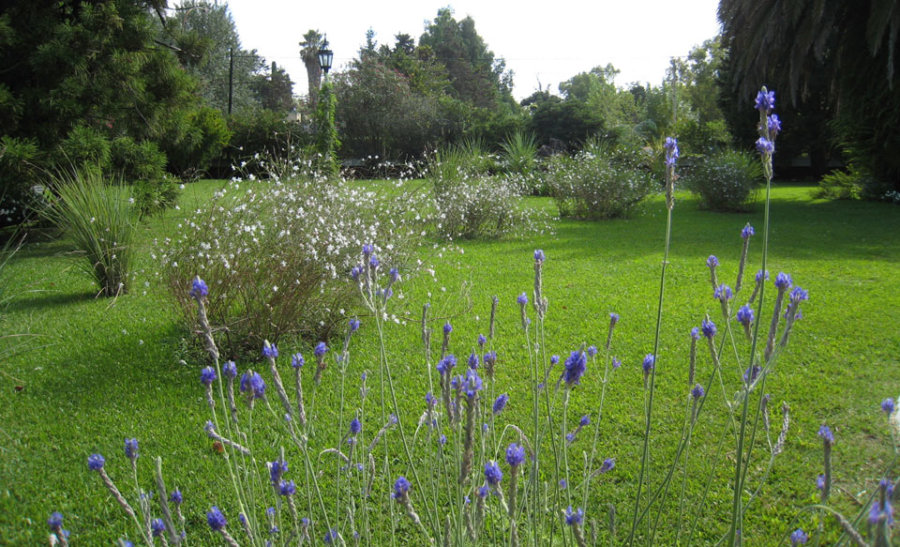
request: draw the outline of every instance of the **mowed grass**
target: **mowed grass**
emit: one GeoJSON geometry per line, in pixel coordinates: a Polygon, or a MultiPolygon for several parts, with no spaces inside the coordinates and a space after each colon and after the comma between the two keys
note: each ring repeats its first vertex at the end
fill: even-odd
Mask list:
{"type": "MultiPolygon", "coordinates": [[[[235,518],[226,472],[202,429],[208,415],[199,378],[201,356],[156,276],[152,240],[170,235],[223,183],[208,181],[187,186],[179,209],[140,226],[136,281],[130,293],[114,299],[95,299],[96,288],[79,271],[65,241],[28,243],[3,273],[4,293],[16,295],[6,310],[1,333],[31,335],[4,339],[0,377],[0,544],[36,544],[46,540],[46,519],[53,510],[65,514],[65,524],[79,544],[103,544],[133,533],[130,523],[85,464],[90,453],[103,452],[112,478],[129,494],[135,490],[122,450],[124,437],[140,440],[141,488],[152,489],[151,459],[161,455],[168,485],[182,489],[193,544],[218,544],[205,525],[205,511],[215,503],[235,518]]],[[[436,271],[405,276],[394,304],[399,323],[389,325],[387,343],[403,414],[409,422],[420,415],[429,378],[422,362],[418,322],[423,303],[431,303],[436,346],[444,320],[454,323],[451,351],[463,357],[476,347],[476,335],[487,332],[491,295],[500,297],[496,349],[499,356],[495,393],[508,392],[512,402],[502,420],[526,426],[530,420],[528,361],[515,298],[533,287],[533,249],[545,251],[544,288],[550,303],[545,330],[548,353],[565,356],[585,343],[603,347],[610,311],[621,315],[611,352],[624,362],[609,386],[602,417],[599,456],[616,458],[617,468],[594,485],[586,514],[603,524],[609,503],[616,505],[621,538],[629,524],[640,459],[644,405],[641,359],[652,350],[665,226],[665,206],[657,196],[632,219],[603,222],[555,221],[553,233],[508,240],[456,242],[443,250],[423,249],[423,260],[436,271]]],[[[812,200],[809,186],[776,185],[773,196],[768,270],[788,272],[811,296],[765,390],[772,394],[773,442],[781,423],[781,401],[791,404],[791,421],[786,448],[746,517],[744,537],[755,544],[777,542],[798,525],[814,528],[809,515],[793,521],[802,507],[819,499],[814,479],[821,471],[822,449],[815,432],[825,422],[835,431],[833,504],[852,515],[872,491],[893,456],[887,420],[878,406],[883,398],[900,394],[900,295],[900,209],[887,204],[812,200]]],[[[671,460],[684,418],[690,330],[707,314],[725,331],[708,279],[707,255],[720,257],[720,281],[733,286],[740,252],[740,230],[748,221],[758,229],[751,245],[748,277],[760,267],[762,204],[746,215],[701,212],[688,194],[677,195],[658,363],[651,449],[650,489],[658,485],[671,460]]],[[[737,389],[740,372],[733,358],[725,361],[726,386],[706,385],[710,398],[695,435],[689,462],[688,511],[699,503],[709,471],[717,476],[694,538],[696,543],[714,542],[726,530],[735,452],[723,400],[737,389]],[[715,450],[723,430],[727,437],[722,451],[715,450]]],[[[352,344],[344,424],[357,406],[361,371],[377,379],[377,339],[370,319],[361,314],[363,326],[352,344]]],[[[588,412],[596,421],[602,369],[592,364],[570,401],[569,424],[588,412]]],[[[319,424],[335,423],[339,381],[332,365],[318,393],[319,424]]],[[[662,520],[659,542],[671,541],[678,500],[670,493],[662,520]]],[[[378,428],[377,383],[370,379],[369,428],[378,428]]],[[[768,459],[760,442],[749,485],[754,489],[768,459]]],[[[706,383],[712,364],[701,346],[697,378],[706,383]]],[[[310,346],[286,341],[280,344],[284,368],[289,354],[310,346]]],[[[569,452],[574,462],[589,448],[586,435],[569,452]]],[[[529,204],[553,210],[549,199],[532,199],[529,204]]]]}

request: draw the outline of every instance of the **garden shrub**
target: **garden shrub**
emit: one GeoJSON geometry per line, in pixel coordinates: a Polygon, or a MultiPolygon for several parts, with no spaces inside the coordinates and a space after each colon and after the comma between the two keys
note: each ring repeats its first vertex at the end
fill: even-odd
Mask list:
{"type": "Polygon", "coordinates": [[[63,169],[73,168],[77,169],[92,168],[100,169],[102,171],[108,168],[110,164],[110,142],[105,136],[95,129],[80,124],[71,129],[66,137],[59,145],[59,157],[58,161],[63,169]]]}
{"type": "Polygon", "coordinates": [[[178,187],[173,179],[169,175],[154,179],[144,179],[134,182],[132,186],[133,198],[140,219],[158,214],[176,205],[180,194],[178,187]]]}
{"type": "Polygon", "coordinates": [[[757,158],[747,153],[736,151],[726,151],[709,157],[693,166],[691,173],[686,178],[685,185],[700,198],[700,208],[725,212],[733,211],[738,212],[748,210],[755,198],[759,180],[762,176],[762,169],[757,158]]]}
{"type": "Polygon", "coordinates": [[[892,191],[892,185],[876,178],[871,171],[852,163],[846,170],[836,170],[823,177],[813,194],[815,198],[830,199],[864,199],[897,202],[897,192],[892,191]]]}
{"type": "Polygon", "coordinates": [[[110,161],[112,169],[121,175],[124,180],[129,182],[144,181],[155,181],[164,177],[167,157],[153,141],[136,142],[132,137],[123,136],[112,140],[110,147],[110,161]]]}
{"type": "Polygon", "coordinates": [[[608,149],[598,144],[590,144],[573,157],[557,156],[550,159],[546,176],[550,192],[558,207],[561,216],[584,219],[604,219],[625,217],[648,195],[659,188],[650,170],[646,153],[640,150],[628,149],[608,149]]]}
{"type": "Polygon", "coordinates": [[[428,165],[427,176],[432,185],[438,216],[437,232],[444,238],[475,238],[484,237],[493,238],[540,229],[542,222],[537,212],[522,207],[522,198],[528,188],[525,178],[520,175],[490,175],[485,172],[487,163],[472,160],[481,156],[477,142],[462,146],[451,147],[435,153],[428,165]]]}
{"type": "Polygon", "coordinates": [[[343,281],[355,263],[361,243],[376,238],[384,243],[383,255],[394,263],[406,265],[424,232],[425,217],[419,214],[423,192],[418,189],[394,192],[387,196],[324,180],[271,180],[248,184],[235,181],[214,196],[210,203],[195,211],[172,239],[161,242],[158,249],[163,279],[180,306],[187,324],[193,324],[195,311],[183,281],[199,274],[216,290],[209,303],[209,320],[227,333],[227,348],[231,353],[258,346],[265,338],[274,342],[285,334],[297,334],[311,338],[327,338],[336,325],[344,320],[343,313],[356,305],[359,293],[343,281]]]}
{"type": "Polygon", "coordinates": [[[267,168],[259,165],[258,160],[262,157],[285,157],[291,155],[293,150],[303,148],[311,144],[311,136],[301,128],[300,123],[287,120],[283,114],[269,110],[245,110],[235,114],[227,121],[231,137],[228,145],[214,163],[211,170],[224,178],[230,177],[233,169],[239,169],[240,173],[246,176],[251,174],[258,177],[268,174],[267,168]]]}
{"type": "Polygon", "coordinates": [[[231,136],[224,119],[219,111],[208,107],[193,110],[180,112],[170,120],[160,141],[164,152],[168,160],[168,170],[185,181],[195,180],[210,167],[213,160],[220,155],[223,149],[228,143],[231,136]]]}
{"type": "Polygon", "coordinates": [[[114,183],[105,180],[102,171],[90,168],[56,176],[46,193],[48,204],[41,210],[41,214],[69,238],[73,241],[75,248],[83,254],[80,265],[96,281],[103,296],[115,296],[127,292],[134,254],[133,243],[138,212],[132,203],[130,189],[119,181],[114,183]]]}
{"type": "Polygon", "coordinates": [[[7,136],[3,136],[0,140],[0,226],[16,224],[25,219],[33,209],[34,204],[40,199],[33,188],[39,181],[38,177],[39,167],[42,157],[36,141],[31,139],[21,139],[7,136]]]}

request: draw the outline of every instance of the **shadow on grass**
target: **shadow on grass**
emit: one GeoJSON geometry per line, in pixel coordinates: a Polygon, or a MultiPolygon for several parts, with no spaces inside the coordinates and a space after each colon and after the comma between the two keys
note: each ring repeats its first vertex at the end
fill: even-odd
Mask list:
{"type": "Polygon", "coordinates": [[[58,308],[82,303],[93,300],[98,297],[95,293],[85,292],[67,292],[51,290],[34,290],[25,292],[20,296],[13,299],[9,304],[7,311],[14,312],[37,311],[45,311],[52,308],[58,308]]]}

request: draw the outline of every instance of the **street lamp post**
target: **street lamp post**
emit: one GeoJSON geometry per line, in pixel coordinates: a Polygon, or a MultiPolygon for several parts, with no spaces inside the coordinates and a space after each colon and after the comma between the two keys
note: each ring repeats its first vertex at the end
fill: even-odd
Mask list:
{"type": "Polygon", "coordinates": [[[320,66],[325,75],[321,87],[316,112],[316,125],[317,129],[316,146],[320,159],[319,163],[321,173],[330,176],[335,176],[340,172],[336,156],[336,150],[340,146],[335,125],[336,99],[331,85],[327,79],[327,75],[332,66],[333,60],[333,51],[328,48],[328,41],[325,37],[318,51],[318,58],[320,66]]]}

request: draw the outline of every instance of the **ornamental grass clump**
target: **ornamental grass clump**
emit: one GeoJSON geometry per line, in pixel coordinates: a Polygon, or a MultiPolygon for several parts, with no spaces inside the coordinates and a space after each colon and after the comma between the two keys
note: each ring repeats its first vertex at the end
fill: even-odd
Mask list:
{"type": "MultiPolygon", "coordinates": [[[[387,248],[366,241],[347,267],[346,280],[368,315],[343,323],[344,345],[316,345],[316,367],[306,367],[303,356],[264,339],[258,346],[268,366],[254,372],[248,364],[220,363],[217,339],[224,338],[205,318],[218,284],[182,281],[196,308],[200,336],[213,364],[198,373],[197,397],[209,392],[206,431],[222,453],[212,507],[206,514],[210,534],[229,545],[297,545],[319,537],[327,544],[492,545],[685,544],[737,545],[764,542],[746,527],[748,512],[759,505],[762,488],[787,445],[791,409],[783,403],[780,427],[772,424],[768,383],[810,296],[784,272],[767,281],[768,206],[759,236],[746,226],[733,237],[744,261],[753,261],[759,245],[761,268],[751,295],[740,266],[735,283],[723,284],[728,264],[714,256],[693,266],[705,279],[695,290],[713,317],[697,312],[695,327],[682,339],[689,361],[679,375],[680,355],[660,341],[666,301],[668,254],[672,230],[678,146],[673,138],[665,146],[667,222],[653,335],[640,351],[620,358],[616,341],[631,319],[609,311],[609,321],[590,325],[581,343],[563,346],[546,335],[555,332],[552,277],[545,276],[551,256],[540,249],[523,261],[522,270],[535,272],[531,291],[491,298],[489,334],[465,341],[446,318],[433,318],[425,304],[418,332],[407,333],[423,342],[422,356],[398,355],[387,348],[389,329],[404,329],[390,320],[403,270],[390,261],[387,248]],[[677,390],[684,415],[673,446],[659,447],[659,388],[663,382],[677,390]],[[624,428],[618,411],[638,415],[642,436],[630,445],[615,433],[624,428]],[[362,355],[352,351],[359,332],[367,331],[375,343],[362,355]],[[605,408],[606,397],[625,392],[637,394],[621,400],[625,411],[605,408]],[[515,342],[502,343],[494,322],[508,321],[515,342]],[[629,489],[629,501],[608,505],[611,489],[629,489]],[[239,375],[244,402],[234,412],[233,379],[239,375]],[[691,461],[692,452],[703,441],[703,462],[691,461]],[[295,387],[280,380],[293,370],[295,387]],[[711,415],[708,403],[717,404],[722,415],[711,415]],[[442,340],[430,337],[434,328],[442,328],[442,340]],[[320,391],[336,394],[323,405],[320,391]],[[704,488],[687,489],[688,482],[700,482],[704,488]],[[399,375],[411,378],[400,391],[399,375]],[[510,375],[520,379],[513,385],[503,383],[510,375]]],[[[891,543],[893,486],[888,475],[854,520],[824,506],[832,490],[834,433],[825,425],[819,432],[825,453],[820,501],[807,510],[835,515],[843,533],[858,544],[867,544],[859,525],[865,520],[876,545],[891,543]]],[[[165,509],[159,523],[133,510],[102,469],[104,460],[92,456],[88,464],[135,525],[133,536],[153,545],[156,530],[171,537],[165,509]]],[[[784,523],[782,540],[801,545],[810,537],[797,523],[784,523]]],[[[765,129],[761,153],[769,187],[774,135],[765,129]]],[[[898,419],[893,398],[880,403],[894,425],[898,419]]],[[[126,457],[136,455],[136,447],[126,441],[126,457]]],[[[760,109],[763,121],[772,113],[769,106],[760,109]]],[[[763,99],[772,106],[774,99],[765,89],[763,99]]]]}
{"type": "Polygon", "coordinates": [[[99,294],[110,297],[128,292],[133,261],[135,232],[138,219],[138,211],[133,203],[130,189],[125,184],[109,182],[98,169],[87,169],[62,174],[54,178],[47,193],[47,204],[41,211],[41,215],[72,241],[75,248],[81,255],[79,265],[94,281],[99,287],[99,294]]]}
{"type": "Polygon", "coordinates": [[[357,292],[344,281],[362,244],[375,239],[383,242],[385,259],[411,272],[417,268],[413,255],[431,223],[427,198],[416,187],[388,193],[365,191],[346,183],[295,179],[279,180],[230,183],[179,225],[176,237],[158,242],[155,254],[161,264],[162,277],[189,325],[194,322],[194,303],[182,280],[200,273],[213,290],[206,309],[209,322],[227,335],[220,342],[231,356],[259,349],[264,339],[275,343],[286,334],[299,334],[313,340],[324,340],[348,318],[346,314],[360,304],[357,292]]]}

